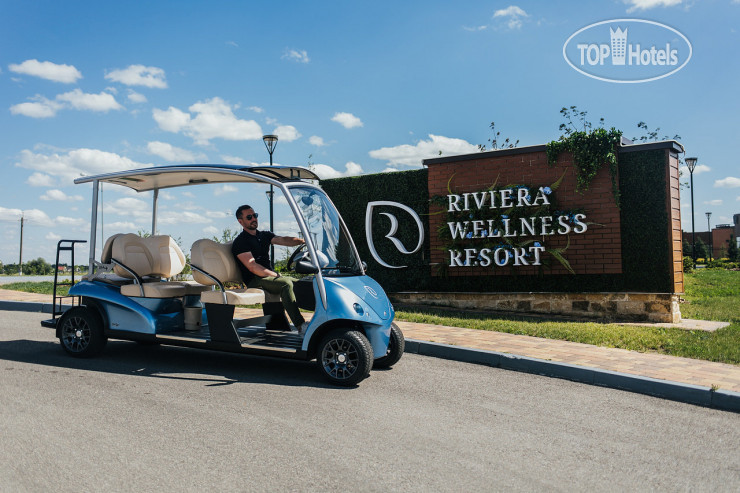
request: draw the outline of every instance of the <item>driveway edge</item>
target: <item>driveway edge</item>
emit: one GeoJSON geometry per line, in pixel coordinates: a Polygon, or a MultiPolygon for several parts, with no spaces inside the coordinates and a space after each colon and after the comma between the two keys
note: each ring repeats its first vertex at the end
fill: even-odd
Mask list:
{"type": "Polygon", "coordinates": [[[407,338],[405,352],[468,363],[479,364],[509,370],[535,374],[643,394],[675,401],[740,413],[740,393],[707,387],[651,378],[642,376],[599,369],[486,350],[467,348],[407,338]]]}

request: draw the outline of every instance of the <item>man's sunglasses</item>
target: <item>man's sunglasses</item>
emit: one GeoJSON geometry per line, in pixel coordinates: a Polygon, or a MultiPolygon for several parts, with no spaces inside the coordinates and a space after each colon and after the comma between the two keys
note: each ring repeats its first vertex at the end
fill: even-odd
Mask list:
{"type": "Polygon", "coordinates": [[[247,220],[251,220],[253,218],[257,219],[258,217],[258,213],[253,213],[255,214],[248,214],[243,217],[247,220]]]}

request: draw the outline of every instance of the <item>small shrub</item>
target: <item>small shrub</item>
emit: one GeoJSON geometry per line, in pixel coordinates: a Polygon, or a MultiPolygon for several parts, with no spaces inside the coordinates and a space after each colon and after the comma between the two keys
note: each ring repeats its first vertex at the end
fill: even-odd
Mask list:
{"type": "Polygon", "coordinates": [[[693,259],[689,256],[684,256],[683,259],[683,269],[684,273],[690,273],[694,271],[694,266],[693,259]]]}

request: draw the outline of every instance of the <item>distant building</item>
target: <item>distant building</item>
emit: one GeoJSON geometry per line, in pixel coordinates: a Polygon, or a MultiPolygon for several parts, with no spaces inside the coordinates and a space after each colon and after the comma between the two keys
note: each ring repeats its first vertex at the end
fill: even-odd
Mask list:
{"type": "MultiPolygon", "coordinates": [[[[698,242],[699,238],[707,247],[712,246],[712,258],[720,258],[726,256],[730,245],[730,241],[735,241],[740,247],[740,214],[733,214],[733,220],[734,224],[719,224],[709,232],[705,231],[696,231],[695,235],[698,242]]],[[[682,241],[692,244],[692,231],[682,231],[682,241]]]]}

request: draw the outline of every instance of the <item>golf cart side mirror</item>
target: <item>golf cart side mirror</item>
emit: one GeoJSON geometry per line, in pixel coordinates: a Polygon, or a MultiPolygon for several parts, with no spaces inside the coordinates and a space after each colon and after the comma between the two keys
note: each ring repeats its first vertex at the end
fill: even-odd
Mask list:
{"type": "Polygon", "coordinates": [[[301,274],[315,274],[319,271],[318,267],[307,260],[299,260],[296,264],[295,268],[295,272],[301,274]]]}

